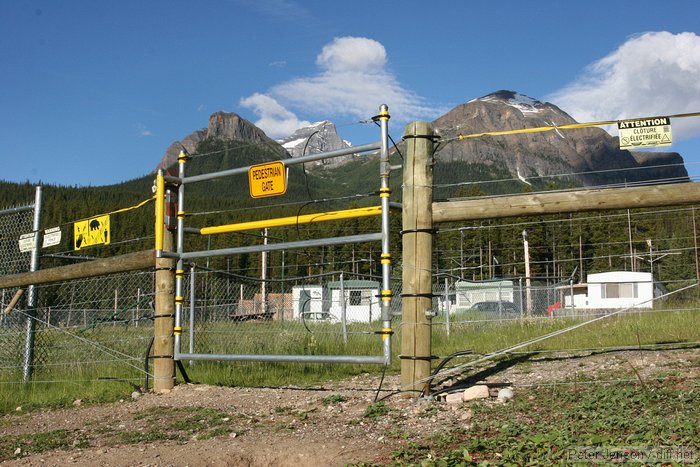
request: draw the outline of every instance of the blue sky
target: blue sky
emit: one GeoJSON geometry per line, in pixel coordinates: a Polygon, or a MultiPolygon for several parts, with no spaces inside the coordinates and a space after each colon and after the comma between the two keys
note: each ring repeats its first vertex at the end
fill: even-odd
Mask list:
{"type": "MultiPolygon", "coordinates": [[[[390,105],[390,133],[398,141],[408,120],[431,120],[459,104],[503,88],[555,103],[581,121],[700,112],[700,1],[680,0],[663,3],[641,0],[569,2],[555,1],[372,1],[216,0],[186,1],[7,0],[0,3],[0,127],[2,147],[0,180],[98,187],[151,173],[171,143],[206,125],[210,114],[216,111],[236,112],[278,138],[300,123],[332,119],[343,137],[358,145],[378,140],[376,126],[356,123],[375,114],[380,103],[390,105]]],[[[700,175],[700,116],[673,121],[674,149],[683,155],[692,176],[700,175]]]]}

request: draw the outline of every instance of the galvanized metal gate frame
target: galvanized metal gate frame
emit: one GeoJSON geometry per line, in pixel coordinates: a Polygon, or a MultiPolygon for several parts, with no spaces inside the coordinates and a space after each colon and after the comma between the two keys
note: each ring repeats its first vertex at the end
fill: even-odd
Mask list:
{"type": "MultiPolygon", "coordinates": [[[[388,121],[390,117],[387,105],[381,105],[375,120],[379,122],[381,136],[380,141],[355,147],[293,158],[279,161],[286,166],[372,151],[380,150],[380,172],[381,232],[329,238],[202,251],[184,252],[185,216],[185,188],[187,184],[247,173],[251,166],[192,176],[186,176],[184,167],[188,157],[182,153],[178,159],[178,177],[166,176],[159,170],[156,182],[156,257],[176,259],[175,294],[174,360],[238,361],[316,363],[376,364],[389,365],[391,360],[391,338],[392,334],[390,305],[392,294],[390,281],[391,273],[391,258],[389,237],[389,204],[390,200],[389,171],[388,121]],[[184,301],[184,261],[209,256],[224,256],[247,253],[274,251],[299,248],[345,244],[372,241],[381,241],[382,288],[381,293],[381,309],[382,329],[379,333],[382,339],[382,355],[375,356],[323,355],[275,355],[253,354],[204,354],[181,351],[181,341],[184,301]],[[176,252],[164,252],[162,230],[165,208],[165,182],[178,185],[176,252]]],[[[211,228],[209,232],[216,232],[217,228],[211,228]]]]}

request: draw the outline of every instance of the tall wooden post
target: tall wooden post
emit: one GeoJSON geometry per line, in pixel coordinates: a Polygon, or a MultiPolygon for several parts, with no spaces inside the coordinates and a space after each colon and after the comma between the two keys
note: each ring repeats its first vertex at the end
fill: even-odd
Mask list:
{"type": "MultiPolygon", "coordinates": [[[[154,340],[153,352],[154,364],[154,392],[161,392],[171,390],[174,386],[175,379],[174,346],[175,281],[175,260],[171,258],[156,258],[155,291],[154,340]]],[[[163,251],[173,251],[173,234],[163,227],[163,251]]]]}
{"type": "MultiPolygon", "coordinates": [[[[403,281],[402,302],[401,353],[401,387],[409,391],[421,391],[425,389],[425,380],[430,376],[431,366],[432,269],[432,238],[433,230],[432,207],[432,160],[434,140],[434,132],[431,124],[424,122],[412,122],[406,126],[404,137],[406,144],[406,158],[403,171],[402,245],[403,251],[402,277],[403,281]]],[[[419,392],[410,393],[417,396],[419,392]]]]}

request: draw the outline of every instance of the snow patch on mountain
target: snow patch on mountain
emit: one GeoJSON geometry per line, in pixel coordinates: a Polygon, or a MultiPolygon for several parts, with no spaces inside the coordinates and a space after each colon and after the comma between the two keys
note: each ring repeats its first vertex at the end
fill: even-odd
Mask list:
{"type": "MultiPolygon", "coordinates": [[[[337,133],[335,125],[331,121],[325,120],[296,130],[292,135],[276,141],[285,148],[292,157],[298,157],[306,155],[343,149],[352,147],[352,144],[348,141],[341,139],[337,133]]],[[[320,165],[337,164],[352,158],[354,156],[350,155],[326,160],[317,163],[320,165]]]]}
{"type": "Polygon", "coordinates": [[[540,101],[525,95],[512,91],[500,91],[469,101],[470,102],[480,101],[484,102],[501,103],[505,103],[519,110],[523,113],[539,113],[545,105],[540,101]]]}

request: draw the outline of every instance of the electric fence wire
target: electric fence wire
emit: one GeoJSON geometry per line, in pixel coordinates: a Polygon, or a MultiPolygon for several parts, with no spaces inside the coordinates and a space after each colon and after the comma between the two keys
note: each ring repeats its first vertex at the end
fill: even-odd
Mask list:
{"type": "MultiPolygon", "coordinates": [[[[635,120],[643,120],[639,118],[632,118],[621,120],[611,120],[591,122],[573,123],[558,125],[548,125],[544,126],[527,128],[499,131],[482,132],[465,135],[460,134],[451,138],[444,140],[445,144],[460,140],[467,140],[473,138],[478,138],[486,136],[502,136],[509,135],[546,132],[554,130],[554,131],[595,127],[614,125],[624,121],[635,120]]],[[[692,112],[664,116],[667,118],[679,118],[696,117],[700,116],[700,112],[692,112]]]]}
{"type": "Polygon", "coordinates": [[[540,336],[527,340],[506,348],[489,353],[475,360],[449,368],[438,373],[414,382],[412,386],[419,384],[427,384],[436,376],[445,377],[454,376],[466,369],[532,345],[575,330],[596,322],[615,316],[619,315],[636,307],[652,301],[662,299],[691,288],[697,287],[700,283],[696,282],[695,283],[652,299],[637,303],[632,306],[605,314],[577,324],[540,336]]]}
{"type": "Polygon", "coordinates": [[[243,211],[264,210],[268,210],[272,208],[276,208],[300,205],[307,205],[310,203],[328,203],[338,201],[353,200],[371,197],[377,195],[378,191],[372,191],[374,192],[361,193],[349,195],[311,200],[295,201],[257,206],[239,208],[235,208],[224,210],[217,210],[186,213],[188,217],[217,214],[230,213],[243,211]]]}

